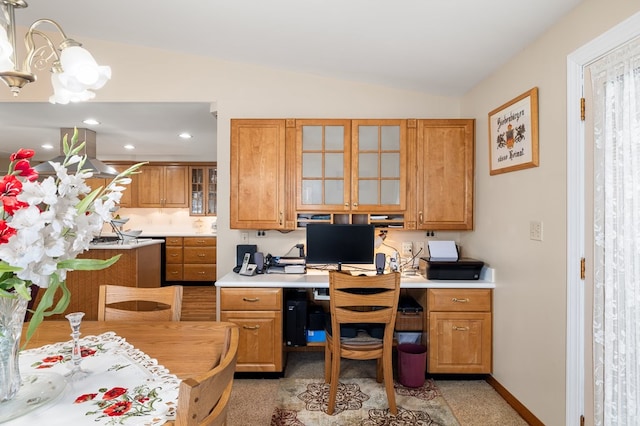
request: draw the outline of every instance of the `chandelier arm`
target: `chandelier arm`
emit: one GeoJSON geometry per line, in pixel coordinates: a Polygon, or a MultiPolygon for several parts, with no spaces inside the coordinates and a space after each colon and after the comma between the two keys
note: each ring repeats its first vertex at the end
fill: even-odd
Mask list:
{"type": "Polygon", "coordinates": [[[39,19],[32,24],[25,35],[25,45],[28,52],[24,62],[24,67],[27,72],[31,72],[31,67],[32,61],[37,51],[34,36],[39,36],[43,38],[51,50],[55,58],[52,65],[54,72],[61,72],[60,63],[60,56],[58,52],[69,46],[81,46],[81,43],[69,38],[61,27],[56,21],[49,19],[39,19]],[[37,29],[38,25],[48,23],[52,25],[56,28],[63,39],[58,48],[47,34],[37,29]]]}

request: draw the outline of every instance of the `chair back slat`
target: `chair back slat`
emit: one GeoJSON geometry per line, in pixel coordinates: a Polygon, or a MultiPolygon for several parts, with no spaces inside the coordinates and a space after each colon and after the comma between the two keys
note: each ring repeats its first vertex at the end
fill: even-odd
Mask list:
{"type": "Polygon", "coordinates": [[[102,321],[107,320],[156,321],[179,321],[181,314],[183,287],[178,285],[155,288],[142,288],[111,285],[101,285],[99,289],[98,314],[98,320],[102,321]],[[130,305],[134,306],[139,303],[153,306],[154,310],[143,310],[129,309],[130,305]]]}

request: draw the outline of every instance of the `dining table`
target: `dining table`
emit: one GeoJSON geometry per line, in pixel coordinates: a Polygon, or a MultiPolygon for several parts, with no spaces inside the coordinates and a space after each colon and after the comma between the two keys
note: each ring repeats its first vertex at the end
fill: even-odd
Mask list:
{"type": "Polygon", "coordinates": [[[41,323],[27,342],[26,337],[26,323],[23,330],[20,363],[22,386],[15,403],[18,408],[10,407],[4,403],[0,404],[0,424],[4,412],[21,410],[20,415],[13,415],[7,421],[8,425],[58,424],[127,425],[170,425],[175,418],[179,385],[182,379],[198,376],[209,371],[219,363],[230,328],[237,327],[234,323],[214,321],[81,321],[80,334],[75,347],[69,321],[48,320],[41,323]],[[74,348],[82,355],[73,357],[74,348]],[[29,408],[30,401],[41,401],[29,408]],[[51,395],[45,394],[50,388],[55,390],[51,395]]]}

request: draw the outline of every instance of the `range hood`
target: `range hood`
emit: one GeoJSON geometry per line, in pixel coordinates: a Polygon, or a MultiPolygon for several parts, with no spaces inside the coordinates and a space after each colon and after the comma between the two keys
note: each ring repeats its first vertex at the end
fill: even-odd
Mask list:
{"type": "MultiPolygon", "coordinates": [[[[85,154],[87,158],[82,168],[84,170],[89,170],[93,172],[93,177],[111,178],[115,177],[118,173],[114,168],[105,164],[96,158],[96,132],[92,130],[83,128],[78,128],[78,141],[85,142],[84,152],[80,152],[80,154],[85,154]]],[[[66,134],[69,142],[74,133],[74,128],[60,128],[60,155],[48,161],[46,161],[33,168],[41,175],[53,175],[55,172],[49,161],[62,163],[65,160],[63,139],[66,134]]],[[[67,168],[70,172],[74,173],[78,170],[75,164],[67,168]]]]}

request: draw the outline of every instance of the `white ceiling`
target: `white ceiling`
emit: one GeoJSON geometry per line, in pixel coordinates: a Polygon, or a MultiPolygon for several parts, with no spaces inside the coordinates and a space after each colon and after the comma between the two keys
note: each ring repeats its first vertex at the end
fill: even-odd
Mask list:
{"type": "MultiPolygon", "coordinates": [[[[92,38],[177,51],[343,79],[362,81],[392,87],[448,96],[461,96],[518,53],[582,0],[233,0],[182,0],[178,2],[163,0],[82,0],[28,0],[29,8],[16,10],[18,25],[27,26],[39,18],[51,18],[60,23],[69,36],[77,39],[92,38]]],[[[117,110],[109,112],[114,132],[119,128],[128,130],[119,139],[130,138],[140,146],[139,155],[149,154],[144,146],[145,134],[155,139],[152,152],[159,152],[164,144],[175,150],[174,128],[165,128],[169,135],[162,138],[159,124],[168,121],[160,110],[155,121],[130,123],[131,118],[140,119],[138,112],[155,110],[154,105],[145,105],[133,112],[134,105],[119,104],[117,110]]],[[[13,134],[6,132],[9,111],[17,108],[17,103],[0,103],[0,151],[12,151],[13,134]]],[[[98,130],[98,153],[115,149],[116,141],[100,146],[110,139],[105,126],[98,130]]],[[[181,110],[155,105],[166,114],[177,117],[181,110]]],[[[20,138],[23,143],[30,130],[20,129],[20,138]]],[[[76,108],[80,111],[98,103],[92,102],[76,108]]],[[[55,129],[73,124],[53,123],[55,129]]],[[[38,130],[29,123],[24,123],[26,129],[38,130]]],[[[48,125],[37,118],[40,128],[48,125]]],[[[38,117],[31,113],[24,117],[38,117]]]]}

